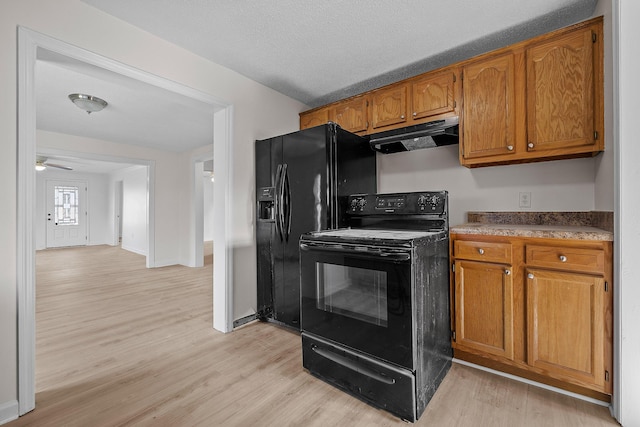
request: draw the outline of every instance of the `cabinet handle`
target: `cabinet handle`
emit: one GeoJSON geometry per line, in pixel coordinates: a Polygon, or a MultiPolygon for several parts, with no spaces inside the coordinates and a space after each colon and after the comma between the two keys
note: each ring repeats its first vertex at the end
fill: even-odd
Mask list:
{"type": "Polygon", "coordinates": [[[417,112],[413,112],[413,115],[414,117],[417,116],[417,112]]]}
{"type": "Polygon", "coordinates": [[[561,262],[565,262],[567,261],[567,257],[563,255],[560,255],[559,258],[561,262]]]}
{"type": "Polygon", "coordinates": [[[483,255],[485,251],[483,250],[485,249],[479,248],[478,251],[479,254],[482,255],[483,255]]]}
{"type": "Polygon", "coordinates": [[[527,146],[528,146],[528,148],[532,149],[534,148],[534,144],[531,142],[529,142],[527,146]]]}
{"type": "Polygon", "coordinates": [[[512,145],[508,145],[507,148],[508,151],[513,151],[514,147],[512,145]]]}
{"type": "Polygon", "coordinates": [[[405,115],[401,115],[400,117],[401,119],[405,119],[405,115]]]}
{"type": "Polygon", "coordinates": [[[505,275],[509,276],[511,273],[512,272],[508,269],[505,269],[504,272],[505,275]]]}
{"type": "Polygon", "coordinates": [[[534,277],[535,276],[531,273],[528,273],[527,278],[529,279],[533,279],[534,277]]]}

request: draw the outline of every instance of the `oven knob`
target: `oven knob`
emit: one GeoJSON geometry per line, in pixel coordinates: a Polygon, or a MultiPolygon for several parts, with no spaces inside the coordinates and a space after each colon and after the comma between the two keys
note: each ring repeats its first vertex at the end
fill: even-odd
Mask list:
{"type": "Polygon", "coordinates": [[[436,195],[432,195],[429,199],[429,203],[430,205],[432,210],[436,210],[440,202],[440,198],[436,195]]]}
{"type": "Polygon", "coordinates": [[[358,207],[359,205],[360,209],[363,209],[366,204],[366,200],[364,198],[360,198],[358,202],[358,207]]]}

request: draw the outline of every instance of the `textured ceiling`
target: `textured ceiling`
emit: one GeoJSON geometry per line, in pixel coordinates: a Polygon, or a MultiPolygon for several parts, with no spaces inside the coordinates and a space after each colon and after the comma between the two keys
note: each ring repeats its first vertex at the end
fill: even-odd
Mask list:
{"type": "Polygon", "coordinates": [[[588,18],[592,15],[598,0],[536,0],[524,1],[502,0],[284,0],[266,1],[206,0],[81,0],[86,3],[246,76],[310,106],[318,106],[436,68],[588,18]]]}

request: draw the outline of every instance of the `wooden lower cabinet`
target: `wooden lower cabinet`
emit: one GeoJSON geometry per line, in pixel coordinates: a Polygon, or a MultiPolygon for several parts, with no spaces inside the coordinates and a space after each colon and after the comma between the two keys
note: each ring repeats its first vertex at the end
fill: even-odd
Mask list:
{"type": "Polygon", "coordinates": [[[454,349],[454,357],[606,401],[610,400],[612,389],[612,243],[607,241],[596,241],[459,234],[451,233],[452,277],[451,281],[452,345],[454,349]]]}
{"type": "Polygon", "coordinates": [[[455,284],[456,330],[456,345],[468,348],[513,360],[514,349],[513,342],[513,284],[509,266],[490,263],[467,261],[461,261],[456,264],[455,284]]]}
{"type": "Polygon", "coordinates": [[[526,275],[528,364],[536,368],[580,385],[602,387],[606,386],[607,369],[604,358],[605,333],[605,282],[603,277],[586,274],[529,268],[526,275]]]}

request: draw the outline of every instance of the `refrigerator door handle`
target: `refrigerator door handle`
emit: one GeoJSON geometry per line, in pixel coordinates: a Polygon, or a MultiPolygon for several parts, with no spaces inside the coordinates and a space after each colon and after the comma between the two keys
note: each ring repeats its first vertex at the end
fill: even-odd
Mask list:
{"type": "Polygon", "coordinates": [[[280,241],[283,241],[283,226],[282,215],[283,211],[282,200],[282,187],[283,179],[282,175],[283,169],[283,164],[278,164],[275,177],[275,221],[276,231],[280,238],[280,241]]]}
{"type": "Polygon", "coordinates": [[[283,168],[283,232],[286,241],[287,243],[290,235],[291,227],[291,196],[289,179],[287,169],[288,171],[288,165],[284,163],[283,168]]]}

